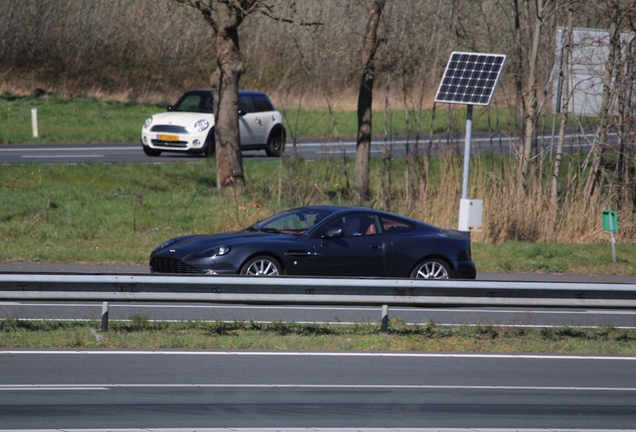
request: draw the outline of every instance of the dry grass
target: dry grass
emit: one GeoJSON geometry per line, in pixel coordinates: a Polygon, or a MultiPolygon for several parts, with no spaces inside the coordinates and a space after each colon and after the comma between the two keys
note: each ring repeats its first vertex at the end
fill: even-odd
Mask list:
{"type": "Polygon", "coordinates": [[[606,327],[583,329],[569,327],[534,329],[483,325],[477,326],[444,327],[431,322],[421,325],[406,325],[398,318],[390,320],[388,332],[382,332],[378,323],[365,323],[350,325],[332,325],[285,323],[277,322],[269,324],[239,322],[227,323],[182,322],[178,323],[152,323],[142,317],[135,317],[129,322],[111,322],[109,332],[101,333],[99,342],[91,329],[99,328],[99,322],[34,322],[11,319],[0,320],[0,348],[92,348],[111,349],[115,348],[142,349],[204,349],[315,350],[397,351],[438,352],[481,352],[564,353],[628,355],[636,354],[636,335],[634,331],[606,327]]]}

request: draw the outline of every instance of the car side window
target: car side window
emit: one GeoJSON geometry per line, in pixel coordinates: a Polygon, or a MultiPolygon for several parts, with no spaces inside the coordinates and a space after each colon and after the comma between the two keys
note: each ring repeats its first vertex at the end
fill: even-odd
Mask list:
{"type": "Polygon", "coordinates": [[[243,113],[250,113],[255,112],[253,101],[251,96],[239,96],[239,110],[243,111],[243,113]]]}
{"type": "Polygon", "coordinates": [[[332,228],[343,228],[343,237],[351,237],[371,235],[376,234],[377,232],[374,216],[366,214],[350,214],[337,219],[329,223],[322,231],[320,235],[324,235],[325,232],[332,228]]]}
{"type": "Polygon", "coordinates": [[[380,218],[383,232],[388,233],[397,233],[409,231],[412,227],[411,225],[405,222],[395,219],[384,216],[380,218]]]}
{"type": "Polygon", "coordinates": [[[213,101],[211,96],[203,96],[203,111],[206,112],[213,113],[213,101]]]}
{"type": "Polygon", "coordinates": [[[274,107],[270,101],[266,96],[262,95],[256,95],[252,97],[253,101],[254,112],[259,112],[274,111],[274,107]]]}

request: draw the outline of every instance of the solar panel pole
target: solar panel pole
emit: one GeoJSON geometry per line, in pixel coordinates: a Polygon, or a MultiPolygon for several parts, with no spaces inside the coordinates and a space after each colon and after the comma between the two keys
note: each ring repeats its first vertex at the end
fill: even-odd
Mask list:
{"type": "Polygon", "coordinates": [[[464,160],[464,167],[462,183],[462,197],[460,201],[459,231],[481,231],[483,207],[483,200],[474,200],[468,199],[468,186],[470,165],[473,105],[488,106],[493,97],[505,64],[506,56],[498,54],[452,52],[443,75],[434,102],[461,104],[467,105],[464,160]]]}
{"type": "Polygon", "coordinates": [[[468,199],[468,185],[470,164],[471,146],[472,122],[473,110],[473,106],[469,104],[467,107],[467,114],[466,123],[465,140],[464,163],[463,173],[462,192],[462,199],[468,199]]]}

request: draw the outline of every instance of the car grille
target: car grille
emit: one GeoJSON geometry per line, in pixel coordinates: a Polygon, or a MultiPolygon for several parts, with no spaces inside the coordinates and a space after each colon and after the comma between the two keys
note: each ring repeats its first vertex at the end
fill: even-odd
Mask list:
{"type": "Polygon", "coordinates": [[[155,147],[161,147],[172,148],[170,147],[179,148],[187,148],[188,144],[187,142],[181,141],[162,141],[153,139],[151,142],[155,147]]]}
{"type": "Polygon", "coordinates": [[[197,269],[185,263],[180,260],[171,258],[156,257],[151,260],[150,265],[153,272],[164,273],[197,273],[197,269]]]}
{"type": "Polygon", "coordinates": [[[170,125],[156,125],[151,127],[150,131],[153,132],[162,132],[182,134],[189,134],[189,132],[186,128],[182,126],[170,125]]]}

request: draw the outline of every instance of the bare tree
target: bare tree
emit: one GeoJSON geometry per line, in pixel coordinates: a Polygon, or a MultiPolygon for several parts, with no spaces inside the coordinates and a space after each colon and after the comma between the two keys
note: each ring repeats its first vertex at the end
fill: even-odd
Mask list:
{"type": "Polygon", "coordinates": [[[573,28],[573,16],[574,0],[568,0],[567,7],[567,27],[561,60],[561,73],[563,85],[562,98],[563,103],[561,111],[561,116],[555,161],[551,187],[551,201],[553,206],[554,218],[556,221],[556,212],[558,201],[558,187],[565,137],[565,132],[569,115],[570,90],[569,85],[570,76],[569,69],[570,56],[573,28]]]}
{"type": "Polygon", "coordinates": [[[547,8],[546,4],[550,0],[535,0],[536,12],[532,35],[532,44],[527,81],[527,92],[528,101],[526,105],[523,149],[519,174],[520,192],[527,192],[530,162],[536,147],[535,139],[539,113],[538,109],[537,88],[538,75],[537,70],[542,28],[547,14],[547,8]]]}
{"type": "MultiPolygon", "coordinates": [[[[612,125],[610,120],[611,115],[612,105],[611,98],[615,96],[612,87],[612,81],[613,77],[616,72],[616,62],[620,49],[620,32],[619,28],[624,13],[622,9],[620,0],[608,0],[606,4],[610,19],[608,55],[603,78],[603,84],[602,99],[599,116],[599,121],[597,131],[597,139],[588,157],[592,159],[592,164],[588,174],[585,189],[585,196],[588,198],[592,197],[598,190],[600,182],[602,171],[601,163],[606,149],[607,136],[612,125]]],[[[586,160],[585,165],[589,162],[586,160]]]]}
{"type": "Polygon", "coordinates": [[[214,96],[215,128],[214,132],[217,173],[217,188],[231,187],[244,187],[245,183],[241,153],[238,113],[238,98],[239,80],[244,71],[244,67],[240,53],[238,28],[246,17],[260,6],[260,0],[174,0],[177,2],[194,8],[201,12],[205,20],[213,29],[215,34],[216,54],[216,69],[211,78],[211,84],[214,96]]]}
{"type": "Polygon", "coordinates": [[[370,150],[372,134],[372,109],[373,89],[375,74],[375,56],[378,45],[377,31],[380,19],[386,0],[374,0],[367,26],[362,52],[363,62],[357,109],[358,123],[358,128],[354,177],[354,201],[360,202],[367,198],[369,187],[370,150]]]}

